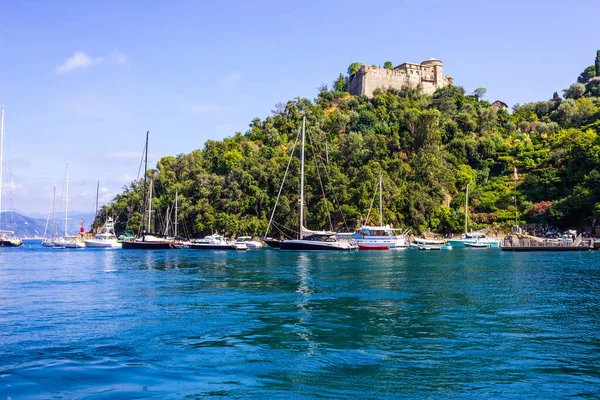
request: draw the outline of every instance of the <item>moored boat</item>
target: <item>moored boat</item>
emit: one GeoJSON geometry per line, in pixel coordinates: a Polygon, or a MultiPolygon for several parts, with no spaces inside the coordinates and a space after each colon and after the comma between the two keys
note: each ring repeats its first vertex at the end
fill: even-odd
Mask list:
{"type": "Polygon", "coordinates": [[[123,249],[128,250],[164,250],[173,248],[171,240],[166,240],[163,236],[152,233],[152,222],[153,218],[152,209],[152,180],[150,180],[149,191],[148,196],[146,191],[147,185],[147,178],[148,144],[149,130],[146,135],[146,139],[144,153],[144,184],[143,199],[142,203],[145,208],[144,216],[142,216],[141,227],[142,234],[137,238],[125,237],[121,244],[123,249]],[[148,232],[144,229],[148,228],[148,232]]]}
{"type": "MultiPolygon", "coordinates": [[[[409,244],[406,237],[407,231],[403,231],[399,229],[395,229],[389,224],[383,226],[383,210],[382,187],[382,177],[380,176],[378,181],[379,185],[379,226],[372,226],[364,225],[360,227],[356,233],[360,236],[356,240],[356,244],[371,245],[378,245],[387,246],[391,249],[401,249],[408,248],[409,244]]],[[[368,219],[371,210],[370,209],[366,219],[368,219]]]]}
{"type": "Polygon", "coordinates": [[[274,248],[279,248],[281,241],[282,240],[268,237],[263,237],[262,241],[264,241],[269,247],[274,248]]]}
{"type": "Polygon", "coordinates": [[[190,241],[189,250],[246,250],[248,246],[242,245],[236,246],[231,242],[227,240],[221,235],[209,235],[202,239],[190,241]]]}
{"type": "MultiPolygon", "coordinates": [[[[0,138],[0,221],[1,223],[2,207],[2,191],[3,183],[2,179],[3,175],[2,169],[3,165],[3,153],[4,131],[4,109],[2,106],[1,115],[0,138]]],[[[0,230],[0,247],[17,247],[22,245],[23,241],[19,238],[11,237],[15,232],[8,230],[0,230]]]]}
{"type": "Polygon", "coordinates": [[[325,231],[316,231],[310,230],[304,227],[304,171],[305,129],[305,123],[306,117],[303,117],[302,124],[301,159],[300,187],[299,210],[299,226],[298,239],[282,240],[279,245],[280,250],[289,251],[335,251],[354,250],[358,248],[354,243],[346,241],[337,241],[335,232],[325,231]]]}
{"type": "Polygon", "coordinates": [[[263,245],[260,241],[254,240],[253,241],[251,236],[240,236],[233,242],[237,245],[245,245],[250,249],[256,249],[261,248],[264,246],[263,245]]]}
{"type": "Polygon", "coordinates": [[[112,217],[108,217],[105,222],[100,232],[92,239],[83,240],[86,248],[121,248],[122,244],[118,242],[114,229],[114,222],[112,217]]]}
{"type": "Polygon", "coordinates": [[[390,246],[386,245],[379,245],[375,244],[371,245],[372,244],[367,244],[357,243],[359,250],[390,250],[390,246]]]}
{"type": "Polygon", "coordinates": [[[475,242],[464,242],[464,246],[466,247],[473,248],[491,248],[491,244],[486,242],[481,242],[477,241],[475,242]]]}
{"type": "Polygon", "coordinates": [[[166,250],[172,248],[172,243],[162,238],[157,237],[151,234],[144,234],[139,238],[132,240],[125,240],[121,243],[122,249],[129,250],[166,250]]]}

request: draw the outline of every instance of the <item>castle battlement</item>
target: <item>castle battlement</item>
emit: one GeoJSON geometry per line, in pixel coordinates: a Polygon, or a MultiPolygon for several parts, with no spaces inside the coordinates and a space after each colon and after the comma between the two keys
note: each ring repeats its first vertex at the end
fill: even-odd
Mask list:
{"type": "Polygon", "coordinates": [[[416,88],[420,86],[422,91],[428,94],[432,94],[439,88],[453,84],[453,79],[448,75],[443,78],[442,63],[440,60],[431,58],[419,64],[407,62],[399,65],[392,69],[388,69],[375,66],[361,66],[357,73],[350,77],[348,81],[348,89],[351,95],[365,95],[372,97],[375,89],[379,88],[385,90],[390,88],[401,89],[407,86],[416,88]]]}

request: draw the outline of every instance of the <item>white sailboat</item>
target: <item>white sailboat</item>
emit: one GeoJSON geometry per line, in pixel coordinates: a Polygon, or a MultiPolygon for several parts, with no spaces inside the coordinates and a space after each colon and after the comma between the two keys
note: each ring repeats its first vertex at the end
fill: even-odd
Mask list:
{"type": "Polygon", "coordinates": [[[399,229],[394,229],[390,224],[383,225],[382,189],[382,178],[380,175],[379,180],[379,212],[380,222],[379,226],[374,226],[364,225],[359,228],[357,232],[362,237],[355,240],[361,249],[362,248],[385,246],[389,247],[391,249],[403,249],[410,246],[406,237],[406,232],[399,229]]]}
{"type": "Polygon", "coordinates": [[[68,189],[69,177],[69,166],[67,163],[66,170],[65,198],[65,214],[64,237],[55,239],[53,242],[55,247],[62,248],[85,248],[85,243],[76,236],[68,236],[68,211],[69,193],[68,189]]]}
{"type": "Polygon", "coordinates": [[[54,186],[53,193],[52,207],[51,216],[51,233],[50,238],[46,237],[47,226],[48,224],[47,222],[46,227],[42,241],[42,246],[47,247],[54,247],[55,233],[55,205],[56,189],[54,186]]]}
{"type": "Polygon", "coordinates": [[[281,241],[279,245],[280,250],[310,251],[319,250],[337,251],[344,250],[353,250],[357,248],[356,244],[346,241],[337,241],[335,232],[325,231],[318,231],[310,230],[304,227],[304,165],[305,135],[305,117],[303,117],[302,126],[301,159],[300,192],[299,206],[300,210],[299,223],[299,235],[298,239],[286,240],[281,241]]]}
{"type": "Polygon", "coordinates": [[[500,243],[499,240],[489,238],[481,232],[473,232],[469,233],[467,232],[468,220],[468,201],[469,187],[468,183],[466,189],[465,212],[465,229],[463,237],[459,239],[448,239],[447,242],[449,246],[456,247],[489,247],[498,248],[500,243]]]}
{"type": "MultiPolygon", "coordinates": [[[[2,204],[2,197],[3,175],[3,153],[4,131],[4,109],[2,106],[1,115],[0,138],[0,222],[1,224],[2,204]]],[[[2,230],[0,226],[0,246],[5,247],[17,247],[23,244],[22,239],[11,237],[15,232],[8,230],[2,230]]]]}

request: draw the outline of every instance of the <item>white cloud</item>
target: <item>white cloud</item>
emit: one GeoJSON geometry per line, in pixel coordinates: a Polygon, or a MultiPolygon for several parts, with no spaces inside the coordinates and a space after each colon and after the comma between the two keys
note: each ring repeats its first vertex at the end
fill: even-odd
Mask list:
{"type": "Polygon", "coordinates": [[[209,114],[214,113],[220,110],[222,108],[221,107],[215,104],[211,103],[194,103],[196,104],[191,104],[189,107],[190,112],[196,114],[209,114]]]}
{"type": "Polygon", "coordinates": [[[101,64],[122,65],[128,64],[126,55],[115,50],[110,55],[92,58],[85,53],[80,51],[77,52],[61,65],[57,67],[55,71],[58,73],[65,73],[79,69],[85,69],[95,65],[101,64]]]}
{"type": "Polygon", "coordinates": [[[241,80],[242,76],[240,72],[235,71],[230,73],[220,80],[220,84],[225,87],[228,88],[232,88],[236,86],[241,80]]]}

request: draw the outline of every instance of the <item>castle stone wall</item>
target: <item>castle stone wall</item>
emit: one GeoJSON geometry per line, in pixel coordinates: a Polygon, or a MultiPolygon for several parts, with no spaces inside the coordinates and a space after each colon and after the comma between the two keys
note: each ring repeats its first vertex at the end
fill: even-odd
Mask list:
{"type": "Polygon", "coordinates": [[[372,97],[375,89],[379,88],[385,90],[390,88],[394,88],[399,90],[407,86],[416,88],[421,84],[421,90],[427,94],[432,94],[440,87],[452,84],[452,78],[448,76],[445,79],[442,74],[442,63],[438,60],[430,59],[421,64],[409,63],[404,63],[392,69],[387,69],[374,66],[361,66],[358,72],[349,79],[348,84],[348,89],[351,95],[364,95],[372,97]]]}

